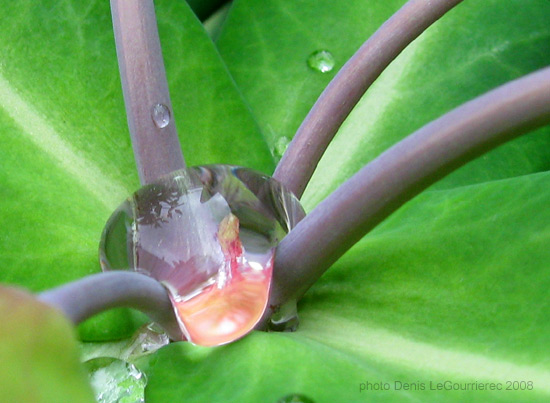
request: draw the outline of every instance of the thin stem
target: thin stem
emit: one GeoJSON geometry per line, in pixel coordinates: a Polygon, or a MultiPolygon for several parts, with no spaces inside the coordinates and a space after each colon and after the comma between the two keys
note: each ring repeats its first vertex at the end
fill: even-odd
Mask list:
{"type": "Polygon", "coordinates": [[[409,44],[432,24],[463,0],[410,0],[388,20],[369,38],[343,67],[323,92],[301,125],[276,169],[273,177],[286,185],[297,197],[301,196],[323,154],[343,122],[368,88],[384,70],[401,52],[409,44]]]}
{"type": "Polygon", "coordinates": [[[154,321],[161,325],[173,340],[182,340],[183,337],[180,330],[169,298],[166,289],[157,281],[145,275],[128,271],[112,271],[92,275],[76,281],[42,293],[38,297],[38,299],[61,310],[73,323],[77,324],[102,311],[117,307],[127,307],[137,309],[145,313],[154,321]]]}
{"type": "Polygon", "coordinates": [[[111,7],[117,54],[129,128],[136,162],[141,183],[146,184],[153,182],[161,176],[185,167],[184,160],[174,121],[173,111],[170,99],[158,33],[153,0],[111,0],[111,7]]]}
{"type": "MultiPolygon", "coordinates": [[[[284,238],[277,249],[270,306],[276,307],[289,300],[297,300],[332,264],[367,233],[402,205],[427,187],[467,162],[511,139],[550,122],[550,66],[502,86],[466,103],[425,126],[392,147],[364,167],[323,201],[284,238]]],[[[269,317],[269,311],[264,317],[269,317]]]]}

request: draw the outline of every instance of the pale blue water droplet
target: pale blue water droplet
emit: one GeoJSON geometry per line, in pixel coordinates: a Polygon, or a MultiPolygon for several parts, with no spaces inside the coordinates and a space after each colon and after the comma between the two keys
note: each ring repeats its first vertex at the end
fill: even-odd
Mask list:
{"type": "Polygon", "coordinates": [[[113,358],[107,357],[91,359],[83,364],[88,371],[90,382],[95,393],[97,403],[129,403],[144,402],[144,392],[147,380],[144,374],[136,367],[128,362],[113,358]]]}
{"type": "Polygon", "coordinates": [[[165,345],[169,344],[169,340],[168,336],[160,326],[154,323],[150,323],[139,328],[134,334],[133,338],[126,351],[126,355],[120,358],[133,358],[152,353],[165,345]]]}
{"type": "Polygon", "coordinates": [[[317,50],[310,55],[307,60],[307,63],[310,68],[316,71],[323,73],[329,72],[333,69],[335,64],[335,60],[333,56],[329,51],[325,50],[317,50]]]}
{"type": "Polygon", "coordinates": [[[171,117],[170,110],[166,105],[158,103],[153,106],[152,111],[152,119],[156,126],[161,129],[166,127],[169,125],[171,117]]]}
{"type": "Polygon", "coordinates": [[[286,136],[282,136],[276,141],[274,146],[272,149],[272,153],[276,158],[281,159],[289,145],[291,140],[287,137],[286,136]]]}
{"type": "Polygon", "coordinates": [[[297,393],[293,393],[285,396],[281,398],[276,402],[278,403],[314,403],[314,400],[302,394],[297,393]]]}

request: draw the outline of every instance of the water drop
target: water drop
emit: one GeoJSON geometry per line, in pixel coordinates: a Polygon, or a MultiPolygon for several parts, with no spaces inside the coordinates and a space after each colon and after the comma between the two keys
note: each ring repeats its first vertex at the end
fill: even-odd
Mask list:
{"type": "Polygon", "coordinates": [[[330,72],[334,68],[335,62],[333,55],[329,51],[323,50],[319,50],[314,52],[308,57],[307,62],[308,66],[312,69],[319,72],[323,73],[330,72]]]}
{"type": "Polygon", "coordinates": [[[169,108],[163,104],[158,103],[153,106],[151,114],[152,114],[152,119],[156,126],[161,129],[167,127],[170,122],[171,116],[169,108]]]}
{"type": "Polygon", "coordinates": [[[125,351],[125,355],[121,357],[127,359],[137,357],[151,353],[168,344],[170,340],[168,336],[161,327],[154,323],[144,325],[136,331],[128,347],[125,351]]]}
{"type": "Polygon", "coordinates": [[[251,330],[261,317],[267,304],[272,275],[274,252],[278,243],[305,214],[297,199],[278,182],[264,175],[244,168],[221,165],[213,165],[177,171],[155,183],[141,188],[115,211],[105,227],[100,246],[100,259],[104,270],[132,269],[157,279],[167,288],[182,332],[188,340],[196,344],[208,346],[223,344],[243,336],[251,330]]]}
{"type": "Polygon", "coordinates": [[[310,398],[302,394],[295,393],[284,396],[277,401],[277,403],[314,403],[314,401],[310,398]]]}
{"type": "Polygon", "coordinates": [[[145,374],[132,364],[118,359],[106,357],[102,357],[86,361],[84,365],[88,372],[90,381],[98,403],[127,403],[144,402],[144,392],[147,381],[145,374]]]}
{"type": "Polygon", "coordinates": [[[282,136],[276,141],[274,146],[272,150],[272,153],[276,158],[281,159],[289,145],[291,140],[287,137],[286,136],[282,136]]]}
{"type": "Polygon", "coordinates": [[[277,331],[292,332],[297,330],[299,322],[299,319],[297,313],[297,305],[296,301],[289,301],[274,312],[271,317],[267,328],[271,331],[277,331]]]}

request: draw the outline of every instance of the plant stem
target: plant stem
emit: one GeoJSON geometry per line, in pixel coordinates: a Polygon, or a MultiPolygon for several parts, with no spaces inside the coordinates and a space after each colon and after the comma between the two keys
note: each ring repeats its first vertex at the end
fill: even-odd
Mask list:
{"type": "MultiPolygon", "coordinates": [[[[425,126],[392,147],[364,167],[317,206],[282,240],[277,249],[272,290],[269,305],[276,308],[288,300],[298,300],[311,285],[341,256],[367,233],[402,205],[427,187],[467,162],[511,139],[550,122],[550,66],[502,86],[466,103],[425,126]]],[[[268,311],[264,318],[270,317],[268,311]]]]}
{"type": "Polygon", "coordinates": [[[283,183],[299,198],[302,194],[324,152],[346,118],[365,92],[384,70],[401,52],[409,44],[431,25],[462,0],[410,0],[376,31],[341,69],[323,92],[301,125],[275,170],[273,177],[283,183]]]}
{"type": "Polygon", "coordinates": [[[185,167],[184,160],[174,121],[173,111],[170,99],[158,33],[153,0],[111,0],[111,7],[117,54],[129,128],[136,162],[141,183],[146,184],[153,182],[161,176],[185,167]]]}
{"type": "Polygon", "coordinates": [[[128,271],[111,271],[91,275],[76,281],[39,294],[38,299],[61,310],[75,325],[102,311],[117,307],[127,307],[137,309],[145,313],[154,321],[161,325],[173,340],[182,340],[183,337],[180,330],[169,298],[166,289],[156,280],[142,274],[128,271]]]}
{"type": "MultiPolygon", "coordinates": [[[[274,311],[286,302],[298,300],[305,292],[331,265],[362,237],[402,205],[426,188],[462,165],[505,142],[550,122],[550,67],[543,69],[506,84],[464,104],[418,130],[386,151],[363,168],[318,205],[283,239],[277,248],[271,293],[268,308],[257,328],[263,327],[274,311]]],[[[178,340],[182,338],[167,292],[162,285],[152,278],[134,272],[112,271],[94,275],[40,294],[39,299],[61,309],[75,324],[105,309],[123,306],[132,307],[143,311],[167,330],[171,338],[178,340]]]]}

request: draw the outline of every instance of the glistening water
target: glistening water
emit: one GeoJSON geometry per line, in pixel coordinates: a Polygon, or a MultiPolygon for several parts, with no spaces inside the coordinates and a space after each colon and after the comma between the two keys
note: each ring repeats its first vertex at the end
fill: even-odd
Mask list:
{"type": "Polygon", "coordinates": [[[138,190],[113,213],[104,230],[100,246],[100,259],[103,270],[135,270],[157,279],[168,289],[182,332],[189,341],[202,345],[218,345],[232,341],[249,332],[260,319],[266,307],[272,277],[274,254],[277,244],[305,214],[297,199],[277,181],[260,173],[244,168],[225,165],[211,165],[180,170],[138,190]]]}

